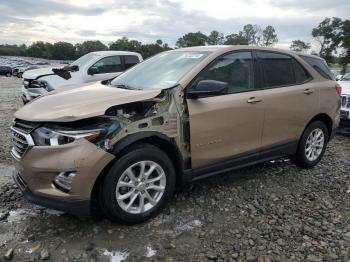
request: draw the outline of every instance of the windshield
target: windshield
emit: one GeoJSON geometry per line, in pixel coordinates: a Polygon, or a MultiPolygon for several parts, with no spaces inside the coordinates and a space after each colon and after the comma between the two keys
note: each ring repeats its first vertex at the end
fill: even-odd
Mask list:
{"type": "Polygon", "coordinates": [[[82,67],[83,67],[98,55],[94,54],[95,53],[89,53],[81,57],[75,61],[70,64],[70,66],[76,65],[77,66],[81,68],[82,67]]]}
{"type": "Polygon", "coordinates": [[[200,63],[204,58],[208,56],[209,52],[180,51],[171,51],[158,54],[147,60],[139,64],[122,74],[111,82],[112,86],[134,89],[163,89],[171,87],[177,84],[182,77],[196,65],[200,63]]]}

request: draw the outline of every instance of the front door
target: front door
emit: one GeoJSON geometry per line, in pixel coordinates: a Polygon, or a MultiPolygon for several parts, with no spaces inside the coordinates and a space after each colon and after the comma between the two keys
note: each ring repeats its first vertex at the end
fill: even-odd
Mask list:
{"type": "Polygon", "coordinates": [[[258,90],[254,72],[254,60],[250,51],[241,51],[222,56],[200,73],[193,82],[192,87],[202,80],[214,80],[228,83],[229,87],[228,93],[224,95],[205,97],[194,99],[187,99],[190,126],[192,167],[195,168],[222,161],[229,158],[243,154],[253,152],[258,152],[261,145],[261,138],[263,125],[264,111],[262,98],[264,90],[258,90]]]}
{"type": "Polygon", "coordinates": [[[105,57],[96,62],[95,64],[90,67],[96,67],[98,71],[96,74],[90,75],[88,73],[86,81],[89,82],[105,80],[108,80],[113,78],[117,76],[123,72],[121,57],[119,56],[108,56],[110,57],[105,57]]]}

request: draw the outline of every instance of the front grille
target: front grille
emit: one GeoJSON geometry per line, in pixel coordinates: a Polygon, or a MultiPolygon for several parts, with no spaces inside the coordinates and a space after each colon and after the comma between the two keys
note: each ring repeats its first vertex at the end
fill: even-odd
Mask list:
{"type": "Polygon", "coordinates": [[[15,181],[19,188],[23,191],[26,189],[27,185],[27,184],[19,174],[15,174],[13,178],[14,178],[15,181]]]}
{"type": "Polygon", "coordinates": [[[21,159],[31,146],[35,145],[34,144],[32,137],[30,136],[30,132],[38,126],[38,124],[25,121],[16,119],[18,120],[15,120],[14,124],[11,128],[11,134],[12,142],[13,146],[11,152],[14,158],[19,159],[17,160],[21,159]]]}
{"type": "Polygon", "coordinates": [[[340,119],[344,119],[345,120],[349,119],[349,111],[341,110],[340,113],[340,119]]]}
{"type": "Polygon", "coordinates": [[[26,121],[18,119],[15,119],[13,127],[26,134],[28,134],[32,131],[37,127],[40,125],[37,123],[26,121]]]}
{"type": "Polygon", "coordinates": [[[348,96],[342,95],[341,98],[341,104],[342,108],[349,108],[350,110],[350,96],[348,96]]]}

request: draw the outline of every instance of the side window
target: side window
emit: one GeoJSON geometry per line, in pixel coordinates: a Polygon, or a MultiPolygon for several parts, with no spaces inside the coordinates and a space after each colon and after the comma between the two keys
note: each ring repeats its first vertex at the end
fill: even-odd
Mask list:
{"type": "Polygon", "coordinates": [[[99,73],[99,74],[106,73],[111,73],[123,71],[122,70],[121,60],[119,56],[109,56],[111,57],[107,57],[103,58],[94,64],[92,67],[96,67],[98,69],[99,73]]]}
{"type": "Polygon", "coordinates": [[[311,79],[311,78],[310,74],[306,71],[302,65],[300,65],[294,58],[293,60],[293,64],[295,76],[296,83],[299,84],[304,83],[311,79]]]}
{"type": "Polygon", "coordinates": [[[334,75],[330,70],[328,66],[324,60],[317,58],[310,57],[306,56],[299,56],[310,65],[320,74],[324,77],[330,80],[334,80],[334,75]]]}
{"type": "Polygon", "coordinates": [[[126,55],[125,57],[124,55],[125,63],[125,69],[127,69],[131,67],[140,62],[138,57],[133,55],[126,55]]]}
{"type": "Polygon", "coordinates": [[[252,56],[251,52],[237,52],[221,57],[212,65],[204,71],[199,74],[195,82],[196,83],[202,80],[214,80],[228,83],[229,87],[228,89],[228,93],[234,93],[248,91],[254,89],[254,65],[252,56]]]}
{"type": "Polygon", "coordinates": [[[281,86],[292,85],[296,83],[295,80],[293,66],[293,58],[287,55],[275,53],[267,52],[258,52],[258,56],[262,64],[264,76],[265,76],[265,87],[277,87],[281,86]]]}

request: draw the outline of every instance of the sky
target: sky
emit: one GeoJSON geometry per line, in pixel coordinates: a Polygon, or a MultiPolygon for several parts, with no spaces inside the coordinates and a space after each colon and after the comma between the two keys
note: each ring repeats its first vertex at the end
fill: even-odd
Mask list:
{"type": "Polygon", "coordinates": [[[29,44],[35,41],[45,41],[50,42],[65,41],[73,43],[82,42],[86,40],[100,40],[107,44],[123,36],[147,43],[153,43],[159,38],[171,46],[175,45],[177,39],[186,33],[199,31],[208,34],[213,30],[217,30],[225,34],[237,33],[246,23],[257,24],[263,27],[270,25],[275,27],[279,40],[277,47],[288,48],[292,40],[300,39],[311,43],[314,49],[318,49],[316,43],[312,40],[311,31],[326,17],[339,17],[343,19],[350,19],[350,0],[102,0],[0,0],[0,43],[18,44],[22,43],[29,44]]]}

